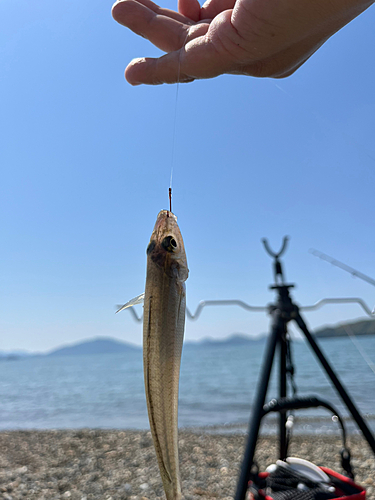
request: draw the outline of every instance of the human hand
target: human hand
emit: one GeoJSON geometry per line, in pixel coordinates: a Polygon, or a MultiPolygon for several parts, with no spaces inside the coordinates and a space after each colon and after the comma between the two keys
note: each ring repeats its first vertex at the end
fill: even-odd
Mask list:
{"type": "Polygon", "coordinates": [[[208,0],[201,8],[197,0],[178,0],[178,12],[162,8],[149,0],[120,0],[112,6],[112,15],[115,20],[148,40],[167,54],[159,58],[147,58],[135,59],[126,67],[125,76],[131,85],[189,82],[195,79],[210,78],[226,73],[262,77],[284,78],[292,74],[330,37],[371,5],[375,0],[208,0]]]}

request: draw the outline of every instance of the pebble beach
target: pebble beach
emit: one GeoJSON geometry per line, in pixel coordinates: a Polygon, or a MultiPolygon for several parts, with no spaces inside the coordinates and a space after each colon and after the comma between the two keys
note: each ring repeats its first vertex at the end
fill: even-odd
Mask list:
{"type": "MultiPolygon", "coordinates": [[[[124,431],[88,430],[64,431],[6,431],[0,433],[0,499],[8,500],[25,499],[50,500],[64,499],[79,500],[165,500],[151,436],[147,431],[124,431]]],[[[213,434],[205,432],[179,431],[179,444],[183,499],[188,500],[223,499],[232,500],[235,492],[245,439],[244,434],[213,434]]],[[[289,456],[298,456],[341,472],[340,457],[341,442],[337,437],[297,436],[292,439],[289,456]]],[[[357,482],[366,488],[368,500],[375,500],[375,457],[368,445],[360,436],[349,436],[349,444],[357,482]]],[[[258,440],[256,458],[262,470],[276,460],[276,438],[264,437],[258,440]]]]}

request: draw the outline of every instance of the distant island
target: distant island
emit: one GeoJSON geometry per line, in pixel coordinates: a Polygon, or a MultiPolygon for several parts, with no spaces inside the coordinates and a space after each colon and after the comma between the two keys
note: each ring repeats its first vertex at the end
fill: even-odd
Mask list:
{"type": "Polygon", "coordinates": [[[13,351],[0,351],[0,361],[13,361],[28,357],[34,354],[27,351],[21,350],[17,350],[13,351]]]}
{"type": "MultiPolygon", "coordinates": [[[[65,356],[95,355],[106,354],[132,352],[139,352],[142,348],[139,346],[116,339],[108,337],[99,337],[96,338],[60,347],[46,353],[35,353],[23,351],[0,351],[0,361],[13,361],[23,359],[32,356],[46,356],[50,357],[65,356]]],[[[318,329],[312,332],[314,337],[322,339],[327,338],[345,337],[349,335],[364,336],[375,335],[375,320],[362,320],[350,323],[345,323],[334,326],[326,326],[318,329]]],[[[246,334],[239,333],[235,333],[223,339],[211,338],[207,338],[197,341],[186,341],[183,348],[190,349],[202,349],[210,347],[219,348],[227,348],[233,346],[243,346],[252,344],[265,342],[267,335],[266,333],[256,336],[250,336],[246,334]]]]}
{"type": "Polygon", "coordinates": [[[141,348],[135,345],[107,337],[100,337],[95,339],[77,343],[59,348],[56,349],[46,354],[48,356],[57,356],[86,355],[105,354],[120,353],[133,351],[137,351],[141,348]]]}
{"type": "MultiPolygon", "coordinates": [[[[108,337],[100,337],[98,338],[81,342],[66,346],[63,346],[47,353],[46,356],[61,356],[107,354],[140,351],[142,346],[139,346],[108,337]]],[[[215,339],[209,338],[194,342],[189,341],[184,344],[186,348],[197,348],[209,346],[215,346],[222,347],[232,345],[242,345],[265,340],[265,336],[258,337],[254,338],[243,334],[234,334],[224,339],[215,339]]]]}
{"type": "Polygon", "coordinates": [[[364,336],[375,335],[375,320],[362,320],[351,323],[344,323],[334,326],[326,326],[317,330],[313,332],[316,338],[321,338],[345,337],[349,335],[364,336]]]}

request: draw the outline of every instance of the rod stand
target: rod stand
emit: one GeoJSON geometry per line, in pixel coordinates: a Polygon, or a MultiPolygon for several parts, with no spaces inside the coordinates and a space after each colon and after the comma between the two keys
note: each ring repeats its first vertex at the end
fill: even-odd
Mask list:
{"type": "MultiPolygon", "coordinates": [[[[358,410],[309,331],[300,313],[299,307],[293,302],[289,291],[295,285],[284,283],[283,269],[279,258],[285,251],[288,238],[284,237],[282,246],[278,254],[272,251],[266,239],[261,240],[267,252],[274,260],[274,271],[275,283],[269,287],[277,293],[276,303],[268,305],[268,310],[271,317],[271,331],[266,346],[260,379],[255,396],[249,423],[249,431],[235,497],[235,500],[245,500],[249,481],[258,475],[258,469],[254,460],[254,456],[262,419],[265,415],[265,403],[276,350],[279,350],[279,375],[278,385],[279,399],[275,400],[274,408],[278,405],[279,421],[279,459],[283,460],[287,459],[288,443],[286,426],[287,418],[287,410],[284,403],[288,398],[287,389],[287,377],[291,375],[291,383],[294,397],[296,391],[293,376],[294,368],[291,362],[290,347],[290,339],[287,328],[289,322],[293,320],[301,331],[331,382],[354,419],[375,455],[375,438],[358,410]]],[[[349,450],[345,449],[342,463],[347,472],[351,475],[349,450]]],[[[309,404],[305,402],[303,408],[316,407],[313,403],[309,404]]]]}
{"type": "Polygon", "coordinates": [[[266,251],[274,260],[274,266],[273,264],[274,272],[274,277],[276,285],[279,281],[283,286],[284,282],[283,271],[280,259],[279,258],[285,253],[287,245],[289,238],[288,236],[284,236],[281,248],[278,252],[274,252],[271,248],[266,238],[262,238],[262,242],[266,251]]]}
{"type": "Polygon", "coordinates": [[[275,284],[270,286],[269,289],[278,291],[278,296],[276,304],[270,304],[268,307],[268,311],[271,317],[276,309],[280,310],[281,315],[284,320],[288,322],[296,317],[296,309],[298,312],[298,308],[294,305],[290,296],[289,289],[294,288],[294,284],[285,284],[279,285],[275,284]]]}

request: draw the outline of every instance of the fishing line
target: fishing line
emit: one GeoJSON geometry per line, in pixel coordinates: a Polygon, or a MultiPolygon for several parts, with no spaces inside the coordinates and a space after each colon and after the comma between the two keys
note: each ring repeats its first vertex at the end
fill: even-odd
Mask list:
{"type": "Polygon", "coordinates": [[[174,111],[173,127],[172,140],[171,164],[170,184],[169,188],[171,191],[172,187],[173,173],[174,168],[175,156],[175,145],[176,139],[177,117],[177,107],[178,101],[179,87],[180,81],[179,83],[180,73],[180,57],[179,59],[178,72],[178,76],[176,88],[176,93],[174,111]]]}
{"type": "Polygon", "coordinates": [[[188,29],[185,39],[179,53],[178,63],[177,78],[176,90],[174,112],[173,126],[172,139],[171,164],[171,169],[169,191],[169,195],[170,211],[172,211],[171,206],[171,201],[172,183],[174,170],[175,158],[175,145],[176,141],[177,121],[178,102],[180,82],[181,63],[181,59],[182,49],[184,48],[189,35],[190,30],[188,29]]]}

